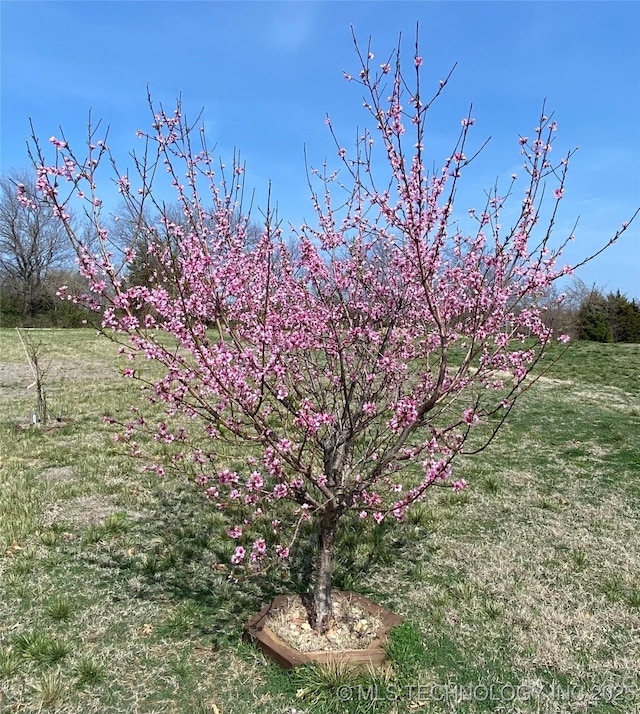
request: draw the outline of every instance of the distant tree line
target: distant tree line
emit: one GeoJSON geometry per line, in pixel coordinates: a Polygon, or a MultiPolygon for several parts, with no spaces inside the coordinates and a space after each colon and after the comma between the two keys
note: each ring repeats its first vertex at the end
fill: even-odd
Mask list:
{"type": "Polygon", "coordinates": [[[611,342],[640,343],[640,303],[635,300],[630,300],[619,292],[604,295],[600,290],[594,288],[582,302],[576,318],[575,338],[599,342],[611,342]]]}
{"type": "MultiPolygon", "coordinates": [[[[22,184],[28,197],[35,190],[33,177],[24,170],[0,178],[0,327],[82,327],[91,317],[85,308],[56,296],[61,285],[68,285],[70,295],[82,292],[83,279],[75,268],[69,241],[58,220],[40,204],[29,205],[18,200],[17,187],[22,184]]],[[[618,291],[606,294],[601,289],[588,287],[576,278],[561,301],[556,294],[549,296],[546,312],[547,318],[559,332],[568,334],[575,339],[603,342],[640,343],[640,302],[629,299],[618,291]]],[[[171,229],[149,216],[135,215],[122,211],[111,224],[110,231],[116,246],[133,248],[136,258],[129,264],[125,279],[130,284],[144,285],[163,282],[156,251],[176,249],[171,229]],[[155,247],[140,239],[140,235],[150,236],[148,228],[152,223],[156,227],[157,243],[155,247]],[[146,224],[148,230],[140,231],[141,220],[146,224]]],[[[190,227],[187,219],[177,207],[166,214],[175,226],[190,227]]],[[[254,224],[247,224],[247,241],[259,241],[261,229],[254,224]]],[[[91,236],[87,234],[87,244],[91,244],[91,236]]]]}

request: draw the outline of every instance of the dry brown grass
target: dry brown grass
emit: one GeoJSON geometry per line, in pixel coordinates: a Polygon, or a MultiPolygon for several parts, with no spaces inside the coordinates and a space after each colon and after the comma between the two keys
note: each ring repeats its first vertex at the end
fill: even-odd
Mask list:
{"type": "MultiPolygon", "coordinates": [[[[336,699],[336,687],[349,678],[345,672],[310,674],[301,683],[282,676],[257,651],[239,641],[243,623],[268,599],[253,585],[230,581],[216,514],[194,492],[169,479],[159,482],[142,474],[113,447],[111,430],[100,421],[103,412],[122,413],[136,396],[119,376],[112,346],[82,331],[54,335],[53,361],[65,379],[51,384],[53,400],[70,420],[51,432],[14,426],[27,421],[32,404],[28,370],[9,331],[0,344],[0,440],[0,710],[39,713],[48,701],[53,711],[83,714],[157,713],[230,714],[310,712],[462,712],[631,714],[639,701],[623,700],[613,709],[603,701],[564,701],[550,693],[551,683],[585,685],[637,682],[640,657],[640,415],[637,410],[638,388],[625,375],[640,368],[636,352],[624,348],[580,346],[585,358],[571,357],[567,371],[546,375],[487,453],[458,467],[472,488],[461,496],[435,491],[416,517],[394,531],[345,533],[336,575],[340,589],[358,590],[401,615],[422,634],[425,655],[405,671],[399,663],[387,675],[409,683],[433,685],[501,682],[540,688],[540,696],[527,702],[431,701],[408,701],[348,709],[336,699]],[[19,653],[19,638],[32,634],[62,643],[69,652],[50,665],[44,644],[40,660],[19,653]],[[66,620],[54,620],[52,603],[69,607],[66,620]]],[[[278,591],[291,586],[277,581],[267,584],[278,591]]]]}

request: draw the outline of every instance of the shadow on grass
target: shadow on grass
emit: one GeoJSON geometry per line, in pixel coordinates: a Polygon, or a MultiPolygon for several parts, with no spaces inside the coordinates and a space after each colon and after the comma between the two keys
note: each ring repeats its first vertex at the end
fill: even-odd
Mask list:
{"type": "MultiPolygon", "coordinates": [[[[194,486],[179,488],[157,488],[145,504],[147,516],[135,521],[109,519],[86,533],[84,544],[77,553],[77,557],[97,570],[99,587],[117,591],[116,598],[133,598],[166,603],[169,614],[157,629],[163,635],[173,637],[204,637],[216,648],[239,644],[245,622],[277,595],[283,593],[307,593],[311,587],[315,560],[315,535],[312,522],[301,532],[289,563],[249,577],[237,576],[229,562],[236,544],[225,535],[223,518],[194,486]]],[[[366,595],[376,595],[364,584],[365,577],[378,567],[387,567],[394,561],[400,541],[390,539],[384,522],[379,526],[366,526],[359,519],[345,516],[338,543],[334,574],[334,588],[341,590],[354,590],[366,595]]]]}

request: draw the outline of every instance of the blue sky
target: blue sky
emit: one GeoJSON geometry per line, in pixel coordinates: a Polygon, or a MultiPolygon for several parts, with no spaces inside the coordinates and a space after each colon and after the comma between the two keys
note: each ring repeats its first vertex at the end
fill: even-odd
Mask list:
{"type": "MultiPolygon", "coordinates": [[[[457,210],[481,206],[485,190],[500,176],[506,183],[512,172],[523,174],[517,136],[532,134],[544,99],[560,126],[554,151],[561,153],[577,146],[557,228],[558,241],[569,233],[577,216],[581,219],[567,259],[574,259],[597,248],[640,204],[640,2],[481,2],[390,2],[150,1],[113,2],[2,0],[1,7],[1,173],[28,166],[25,145],[31,116],[39,136],[46,140],[62,126],[72,146],[84,141],[88,111],[110,125],[110,149],[126,164],[128,152],[136,146],[135,130],[149,128],[146,88],[168,108],[180,93],[188,114],[195,117],[201,108],[210,143],[217,143],[216,152],[229,161],[236,147],[247,162],[247,183],[256,190],[257,203],[263,203],[268,180],[282,219],[297,225],[312,218],[304,167],[304,147],[312,164],[339,162],[323,119],[328,112],[347,148],[364,118],[359,87],[344,81],[341,73],[358,69],[351,37],[351,24],[364,44],[371,35],[375,55],[382,60],[395,46],[400,32],[409,58],[418,21],[426,80],[436,84],[458,62],[451,82],[432,114],[429,150],[437,166],[447,156],[471,101],[476,122],[473,137],[477,145],[492,137],[466,181],[457,210]]],[[[640,218],[617,244],[578,274],[584,281],[640,299],[640,218]]]]}

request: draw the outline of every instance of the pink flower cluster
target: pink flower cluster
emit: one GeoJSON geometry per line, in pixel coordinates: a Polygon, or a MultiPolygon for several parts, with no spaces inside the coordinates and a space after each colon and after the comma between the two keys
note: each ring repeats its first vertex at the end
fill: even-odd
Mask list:
{"type": "MultiPolygon", "coordinates": [[[[326,166],[309,170],[309,188],[316,219],[284,235],[270,208],[262,231],[254,236],[241,208],[244,168],[238,161],[216,173],[203,133],[194,136],[179,107],[171,115],[155,108],[148,149],[147,163],[136,165],[137,177],[118,170],[114,185],[138,220],[135,233],[141,241],[114,257],[111,236],[102,221],[94,171],[108,149],[103,142],[91,143],[87,160],[77,161],[65,141],[52,137],[57,162],[38,166],[35,188],[75,237],[74,226],[59,188],[66,182],[86,199],[98,246],[94,254],[75,236],[79,271],[88,284],[86,294],[71,297],[64,286],[60,297],[77,299],[101,314],[103,330],[119,343],[130,363],[122,372],[131,379],[146,380],[136,362],[154,361],[163,374],[145,386],[152,403],[165,407],[166,417],[154,424],[137,414],[117,437],[137,458],[143,454],[138,431],[165,457],[153,467],[159,476],[171,466],[187,472],[228,520],[225,534],[234,541],[232,563],[256,569],[270,557],[287,558],[304,522],[322,514],[354,511],[362,521],[380,523],[389,515],[398,520],[433,487],[466,488],[465,479],[451,480],[452,466],[470,434],[483,439],[480,423],[488,425],[487,441],[517,400],[536,360],[556,338],[545,319],[542,301],[553,282],[572,268],[557,268],[562,254],[539,223],[545,176],[553,176],[555,204],[564,196],[568,156],[553,164],[550,155],[556,124],[543,114],[531,138],[519,138],[528,183],[516,212],[503,215],[515,185],[515,174],[507,191],[480,193],[481,204],[463,213],[471,228],[464,231],[456,223],[453,203],[471,152],[465,145],[475,119],[462,118],[457,143],[434,173],[425,155],[427,95],[387,62],[375,71],[367,52],[355,80],[365,92],[364,108],[376,130],[361,132],[354,151],[347,152],[327,118],[342,167],[340,175],[326,166]],[[181,211],[146,217],[160,205],[152,194],[162,166],[181,211]],[[149,269],[146,284],[137,286],[127,279],[136,265],[149,269]],[[389,171],[381,181],[373,175],[384,160],[389,171]]],[[[18,185],[19,201],[28,207],[36,200],[18,185]]],[[[412,62],[418,76],[424,61],[416,54],[412,62]]],[[[447,82],[434,87],[436,97],[447,82]]]]}

